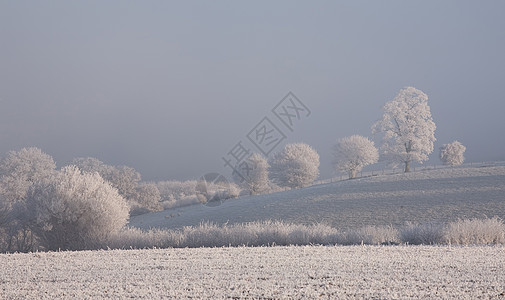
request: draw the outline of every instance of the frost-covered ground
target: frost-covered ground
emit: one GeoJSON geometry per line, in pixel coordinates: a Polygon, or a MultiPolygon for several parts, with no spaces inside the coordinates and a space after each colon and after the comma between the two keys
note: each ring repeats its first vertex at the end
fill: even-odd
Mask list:
{"type": "Polygon", "coordinates": [[[505,167],[501,162],[492,166],[479,166],[456,168],[446,168],[418,171],[406,174],[382,175],[317,185],[307,188],[266,195],[246,197],[226,201],[220,206],[210,207],[203,205],[196,205],[133,217],[129,225],[141,228],[179,228],[183,226],[196,226],[203,221],[209,221],[217,224],[272,220],[280,220],[290,223],[304,224],[323,223],[341,229],[358,228],[369,225],[388,225],[399,226],[409,222],[427,222],[434,221],[447,222],[459,219],[494,217],[505,219],[505,167]]]}
{"type": "MultiPolygon", "coordinates": [[[[126,299],[196,298],[213,299],[304,299],[435,299],[505,299],[505,246],[473,246],[467,247],[427,246],[292,246],[285,247],[194,248],[33,253],[23,254],[0,254],[0,299],[126,299]]],[[[408,174],[384,175],[317,185],[303,189],[226,201],[221,206],[211,207],[199,205],[133,217],[130,224],[142,228],[158,227],[175,228],[210,221],[217,224],[269,220],[277,220],[297,224],[325,223],[339,229],[358,228],[367,225],[402,225],[406,222],[441,221],[445,223],[460,218],[466,219],[497,216],[505,220],[505,166],[490,166],[419,171],[408,174]]]]}
{"type": "Polygon", "coordinates": [[[301,247],[213,248],[146,250],[126,250],[15,254],[0,254],[0,299],[99,299],[103,298],[120,299],[132,298],[139,299],[185,298],[222,299],[378,299],[502,299],[505,295],[505,248],[501,246],[465,247],[407,246],[305,246],[301,247]]]}

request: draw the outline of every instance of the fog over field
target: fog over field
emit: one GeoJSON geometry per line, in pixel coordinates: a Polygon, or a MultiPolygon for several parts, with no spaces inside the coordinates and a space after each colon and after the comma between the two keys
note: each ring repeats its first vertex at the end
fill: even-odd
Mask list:
{"type": "Polygon", "coordinates": [[[505,1],[286,1],[70,1],[0,1],[0,267],[0,299],[497,299],[505,297],[505,106],[503,84],[505,77],[505,1]]]}
{"type": "MultiPolygon", "coordinates": [[[[467,146],[467,161],[479,162],[505,159],[503,80],[505,76],[505,20],[502,16],[505,6],[503,1],[474,2],[470,1],[375,2],[364,1],[294,3],[290,1],[235,3],[221,1],[173,2],[144,1],[140,2],[104,1],[70,2],[66,1],[36,2],[1,1],[0,8],[0,154],[34,145],[52,155],[60,167],[77,157],[95,157],[111,165],[128,165],[139,171],[146,180],[195,179],[209,172],[231,174],[222,159],[240,139],[247,143],[246,135],[265,117],[270,118],[286,136],[276,151],[285,143],[304,142],[314,147],[321,155],[321,178],[329,178],[333,173],[331,148],[337,139],[355,134],[371,136],[370,126],[381,117],[381,107],[403,87],[413,86],[427,93],[437,130],[435,149],[456,139],[467,146]],[[293,132],[275,118],[271,110],[290,90],[311,110],[311,115],[295,125],[293,132]]],[[[433,153],[429,164],[438,163],[437,153],[433,153]]]]}

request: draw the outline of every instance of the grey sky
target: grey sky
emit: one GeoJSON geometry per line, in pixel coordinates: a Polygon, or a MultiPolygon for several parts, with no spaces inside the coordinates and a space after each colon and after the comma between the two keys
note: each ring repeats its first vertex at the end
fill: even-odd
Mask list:
{"type": "Polygon", "coordinates": [[[148,180],[197,178],[208,172],[226,172],[221,158],[258,123],[291,90],[312,110],[311,116],[300,122],[293,133],[286,132],[289,142],[307,142],[321,154],[321,177],[331,176],[331,147],[336,139],[354,134],[371,136],[370,127],[381,115],[381,107],[405,86],[414,86],[428,95],[434,121],[437,125],[435,150],[430,163],[438,163],[438,147],[456,139],[467,146],[467,161],[505,160],[505,102],[503,96],[505,73],[505,1],[305,1],[257,1],[246,3],[235,1],[127,1],[0,1],[0,153],[35,145],[54,157],[60,167],[76,157],[92,156],[111,164],[133,166],[148,180]]]}

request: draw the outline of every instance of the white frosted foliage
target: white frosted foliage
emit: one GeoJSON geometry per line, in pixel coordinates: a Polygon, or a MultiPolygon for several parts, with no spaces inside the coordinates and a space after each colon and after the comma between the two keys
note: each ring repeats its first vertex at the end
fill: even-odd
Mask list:
{"type": "Polygon", "coordinates": [[[258,153],[254,153],[246,160],[242,168],[239,164],[237,167],[238,172],[233,172],[234,180],[239,183],[240,187],[249,191],[251,195],[260,194],[264,192],[269,189],[269,180],[268,176],[269,174],[268,170],[270,166],[267,161],[262,155],[258,153]]]}
{"type": "Polygon", "coordinates": [[[39,148],[32,147],[30,148],[24,148],[18,151],[10,151],[0,162],[0,185],[3,190],[4,199],[10,203],[20,202],[24,202],[27,190],[33,184],[46,178],[51,176],[55,172],[56,164],[51,156],[41,151],[39,148]]]}
{"type": "Polygon", "coordinates": [[[157,187],[154,183],[141,183],[135,188],[135,193],[134,200],[129,200],[134,203],[132,208],[131,206],[131,213],[133,214],[134,212],[138,214],[143,213],[154,211],[158,211],[162,210],[161,197],[160,192],[157,187]]]}
{"type": "Polygon", "coordinates": [[[144,213],[150,211],[158,211],[162,209],[160,192],[155,184],[149,184],[141,181],[141,174],[131,167],[125,166],[116,166],[108,165],[95,158],[88,157],[86,158],[77,158],[73,160],[72,165],[76,165],[81,170],[85,172],[97,172],[104,179],[117,189],[120,195],[126,199],[131,208],[131,213],[134,214],[144,213]]]}
{"type": "Polygon", "coordinates": [[[10,151],[0,162],[0,249],[4,248],[8,251],[29,251],[33,250],[35,239],[28,227],[26,204],[26,198],[28,190],[33,185],[51,178],[56,172],[56,166],[53,158],[49,155],[41,151],[39,148],[32,147],[30,148],[24,148],[18,151],[10,151]]]}
{"type": "Polygon", "coordinates": [[[141,179],[141,175],[133,168],[125,166],[116,166],[108,165],[95,158],[89,157],[85,158],[77,158],[73,160],[72,165],[77,165],[81,171],[88,172],[98,172],[102,178],[109,182],[113,187],[117,188],[121,195],[128,200],[135,200],[136,193],[136,189],[141,179]]]}
{"type": "Polygon", "coordinates": [[[453,166],[461,165],[464,161],[464,152],[466,151],[466,147],[459,142],[455,141],[449,144],[445,144],[441,147],[440,148],[440,158],[444,165],[448,165],[453,166]]]}
{"type": "Polygon", "coordinates": [[[27,198],[27,204],[31,217],[33,230],[38,234],[46,248],[51,250],[64,249],[81,249],[90,247],[97,243],[101,243],[111,234],[122,228],[127,223],[129,208],[124,198],[107,182],[97,173],[83,173],[75,166],[67,166],[58,173],[53,180],[46,183],[35,185],[30,189],[27,198]]]}
{"type": "Polygon", "coordinates": [[[385,159],[389,161],[394,165],[401,164],[405,164],[405,172],[410,172],[410,163],[416,161],[421,163],[428,160],[428,155],[433,152],[435,138],[434,134],[436,127],[431,115],[430,108],[427,103],[428,97],[425,93],[413,87],[406,87],[399,92],[393,100],[385,104],[383,117],[371,127],[374,133],[384,133],[384,142],[380,149],[385,159]]]}
{"type": "Polygon", "coordinates": [[[365,137],[357,135],[343,138],[338,140],[336,144],[333,148],[334,160],[334,164],[336,169],[344,172],[348,172],[350,178],[355,178],[357,173],[361,171],[363,167],[377,162],[379,157],[378,151],[374,144],[374,142],[365,137]]]}
{"type": "Polygon", "coordinates": [[[309,145],[303,143],[287,144],[283,151],[275,154],[270,163],[271,166],[270,171],[273,179],[278,185],[293,188],[298,188],[306,186],[312,183],[319,176],[319,167],[320,163],[318,153],[309,145]]]}

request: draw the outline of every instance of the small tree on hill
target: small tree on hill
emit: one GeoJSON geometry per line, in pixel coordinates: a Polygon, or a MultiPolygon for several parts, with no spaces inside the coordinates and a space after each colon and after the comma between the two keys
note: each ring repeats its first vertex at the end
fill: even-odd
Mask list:
{"type": "Polygon", "coordinates": [[[333,149],[334,159],[335,157],[334,164],[337,170],[348,172],[350,179],[356,177],[357,173],[361,171],[364,166],[375,163],[378,161],[379,154],[377,149],[374,145],[374,143],[367,138],[357,135],[352,136],[339,139],[333,149]]]}
{"type": "Polygon", "coordinates": [[[269,174],[268,170],[270,166],[267,161],[262,155],[258,153],[254,153],[246,160],[236,167],[237,171],[233,173],[234,181],[238,183],[241,188],[248,190],[251,195],[261,194],[262,193],[269,189],[269,174]]]}
{"type": "Polygon", "coordinates": [[[428,156],[433,150],[435,138],[434,134],[436,127],[431,115],[430,108],[427,102],[428,98],[426,94],[419,90],[412,87],[406,87],[400,91],[393,100],[385,104],[383,117],[371,127],[374,134],[380,132],[384,133],[384,142],[381,148],[382,153],[386,159],[390,161],[394,164],[403,163],[405,172],[409,172],[411,162],[415,161],[422,162],[428,160],[428,156]]]}
{"type": "Polygon", "coordinates": [[[449,144],[445,144],[441,147],[440,148],[440,158],[444,165],[454,166],[461,165],[464,161],[464,153],[466,149],[466,147],[459,142],[455,141],[449,144]]]}
{"type": "Polygon", "coordinates": [[[274,155],[270,164],[271,165],[270,172],[275,183],[281,186],[293,188],[298,188],[306,186],[312,183],[319,176],[319,167],[320,163],[318,153],[309,145],[302,143],[298,143],[294,144],[289,144],[285,146],[284,150],[274,155]]]}

